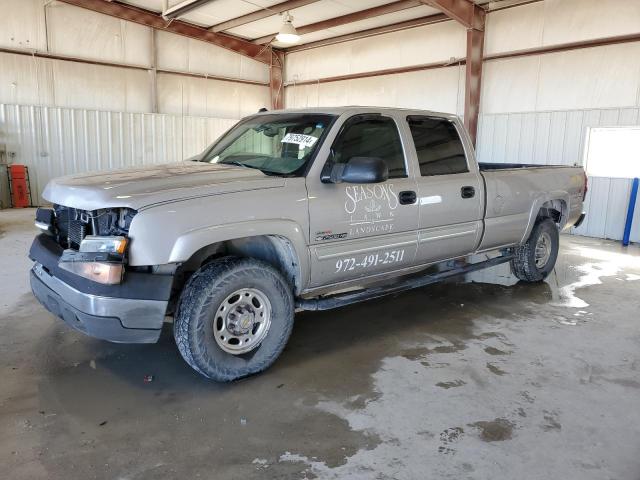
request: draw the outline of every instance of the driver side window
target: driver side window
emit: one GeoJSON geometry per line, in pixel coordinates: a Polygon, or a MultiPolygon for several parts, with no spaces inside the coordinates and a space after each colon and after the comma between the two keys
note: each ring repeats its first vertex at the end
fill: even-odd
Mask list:
{"type": "Polygon", "coordinates": [[[334,163],[346,163],[354,157],[378,157],[386,163],[389,173],[389,178],[402,178],[407,177],[406,164],[401,142],[396,124],[392,118],[381,116],[358,116],[348,120],[339,136],[335,141],[332,147],[334,163]]]}

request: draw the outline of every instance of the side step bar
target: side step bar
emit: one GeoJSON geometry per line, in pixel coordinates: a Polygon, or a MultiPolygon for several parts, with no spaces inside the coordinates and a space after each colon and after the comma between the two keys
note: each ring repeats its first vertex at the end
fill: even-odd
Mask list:
{"type": "Polygon", "coordinates": [[[407,279],[388,285],[328,296],[309,299],[304,299],[298,298],[296,301],[296,307],[303,310],[310,310],[315,311],[332,309],[408,290],[422,287],[431,284],[436,283],[448,278],[463,274],[495,266],[509,261],[513,258],[513,254],[504,254],[504,255],[480,262],[450,269],[436,273],[407,279]]]}

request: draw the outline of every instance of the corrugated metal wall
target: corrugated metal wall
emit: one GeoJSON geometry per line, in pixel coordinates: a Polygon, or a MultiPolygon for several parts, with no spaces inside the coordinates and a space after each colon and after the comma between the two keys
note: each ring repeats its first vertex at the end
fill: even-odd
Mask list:
{"type": "MultiPolygon", "coordinates": [[[[480,162],[583,165],[587,133],[589,127],[640,125],[640,108],[618,108],[563,111],[492,114],[481,115],[478,139],[478,158],[480,162]]],[[[587,217],[583,224],[573,233],[594,237],[614,239],[618,240],[622,238],[628,203],[631,180],[625,179],[590,177],[588,193],[585,206],[587,217]]],[[[640,241],[640,209],[636,209],[631,240],[635,242],[640,241]]]]}
{"type": "MultiPolygon", "coordinates": [[[[28,165],[34,204],[42,203],[41,192],[48,181],[54,177],[81,172],[178,161],[199,152],[237,122],[237,120],[206,117],[193,117],[174,115],[113,112],[52,107],[25,106],[0,104],[0,144],[6,144],[12,163],[28,165]]],[[[0,188],[4,193],[2,200],[3,206],[7,206],[6,189],[3,184],[0,188]]]]}

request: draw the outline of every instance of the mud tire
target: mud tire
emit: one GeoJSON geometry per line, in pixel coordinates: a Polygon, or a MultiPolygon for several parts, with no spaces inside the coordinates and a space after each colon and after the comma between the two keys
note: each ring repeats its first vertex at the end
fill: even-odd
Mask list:
{"type": "Polygon", "coordinates": [[[294,318],[294,300],[291,286],[277,270],[267,263],[251,258],[242,258],[229,256],[218,259],[205,265],[195,272],[184,287],[180,297],[174,322],[174,337],[181,355],[192,368],[207,378],[221,382],[228,382],[260,372],[270,367],[282,352],[292,331],[294,318]],[[239,288],[257,288],[266,294],[271,304],[271,324],[267,335],[257,347],[246,354],[238,355],[227,353],[219,347],[213,336],[213,321],[218,307],[225,298],[239,288]]]}
{"type": "Polygon", "coordinates": [[[514,257],[511,262],[511,270],[518,279],[527,282],[534,283],[543,281],[553,269],[556,262],[559,249],[559,235],[558,228],[551,218],[544,218],[537,221],[527,241],[514,249],[514,257]],[[536,246],[543,233],[547,234],[551,241],[550,249],[550,255],[545,264],[540,267],[536,265],[536,246]]]}

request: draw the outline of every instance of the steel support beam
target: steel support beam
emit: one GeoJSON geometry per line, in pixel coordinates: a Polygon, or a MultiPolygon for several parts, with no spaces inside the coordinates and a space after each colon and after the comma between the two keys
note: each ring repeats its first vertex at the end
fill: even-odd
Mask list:
{"type": "Polygon", "coordinates": [[[476,141],[480,102],[482,71],[485,21],[486,13],[483,9],[470,0],[420,0],[425,4],[441,10],[444,14],[463,25],[467,30],[466,67],[464,117],[464,122],[474,145],[476,141]]]}
{"type": "Polygon", "coordinates": [[[227,30],[256,21],[291,10],[305,6],[320,0],[288,0],[283,2],[282,2],[245,15],[231,19],[213,26],[208,29],[212,31],[218,32],[227,30]]]}
{"type": "Polygon", "coordinates": [[[480,30],[484,30],[484,10],[476,5],[470,0],[419,0],[424,4],[437,9],[441,11],[467,28],[480,30]]]}
{"type": "Polygon", "coordinates": [[[476,145],[477,130],[478,124],[480,104],[483,57],[484,31],[473,29],[467,30],[467,48],[465,94],[464,115],[464,122],[474,146],[476,145]]]}
{"type": "MultiPolygon", "coordinates": [[[[387,4],[354,12],[349,14],[324,20],[319,22],[302,26],[296,28],[298,34],[302,35],[331,28],[388,14],[420,6],[422,3],[418,0],[401,0],[387,4]]],[[[266,44],[271,42],[277,33],[273,33],[253,40],[253,43],[260,44],[266,44]]]]}
{"type": "Polygon", "coordinates": [[[167,9],[167,10],[162,12],[163,18],[168,19],[172,19],[177,18],[186,14],[214,0],[184,0],[184,1],[167,9]]]}
{"type": "Polygon", "coordinates": [[[271,108],[275,110],[284,109],[284,72],[285,56],[283,52],[274,50],[272,52],[272,62],[270,68],[270,88],[271,108]]]}
{"type": "Polygon", "coordinates": [[[271,66],[271,51],[263,46],[256,45],[248,41],[236,37],[209,31],[204,28],[178,20],[167,21],[159,14],[124,4],[102,0],[59,0],[65,3],[150,27],[158,30],[162,30],[200,40],[235,52],[271,66]]]}

